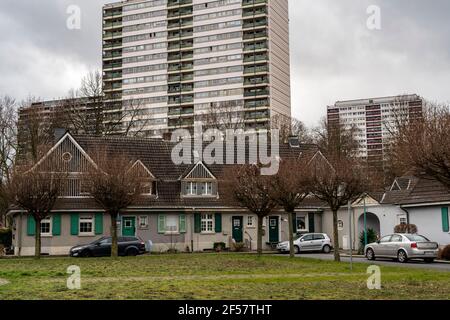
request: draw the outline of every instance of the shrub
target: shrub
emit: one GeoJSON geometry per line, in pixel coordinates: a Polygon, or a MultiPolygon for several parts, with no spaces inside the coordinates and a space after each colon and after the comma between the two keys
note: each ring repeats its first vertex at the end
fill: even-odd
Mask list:
{"type": "Polygon", "coordinates": [[[0,257],[3,257],[5,254],[5,249],[3,245],[1,243],[0,246],[0,257]]]}
{"type": "Polygon", "coordinates": [[[5,247],[10,247],[12,244],[12,231],[9,229],[0,228],[0,245],[2,245],[5,247]]]}
{"type": "Polygon", "coordinates": [[[446,260],[450,261],[450,245],[447,245],[447,246],[440,250],[438,258],[442,260],[446,260]]]}
{"type": "Polygon", "coordinates": [[[214,251],[219,252],[220,252],[226,249],[226,244],[223,242],[217,242],[213,244],[214,251]]]}
{"type": "Polygon", "coordinates": [[[237,252],[241,252],[244,251],[245,247],[245,243],[240,242],[238,243],[234,243],[233,246],[233,251],[237,252]]]}
{"type": "MultiPolygon", "coordinates": [[[[374,229],[368,228],[367,231],[367,241],[368,245],[370,243],[376,242],[378,238],[378,236],[374,229]]],[[[359,240],[360,245],[359,248],[359,254],[363,254],[364,253],[365,241],[365,233],[363,230],[360,235],[359,240]]]]}
{"type": "Polygon", "coordinates": [[[418,233],[418,229],[416,225],[412,224],[401,224],[394,227],[394,233],[410,233],[414,234],[418,233]]]}

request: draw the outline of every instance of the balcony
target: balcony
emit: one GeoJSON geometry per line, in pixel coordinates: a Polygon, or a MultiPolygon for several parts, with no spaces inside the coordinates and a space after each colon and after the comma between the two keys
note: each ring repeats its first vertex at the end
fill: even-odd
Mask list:
{"type": "Polygon", "coordinates": [[[170,7],[181,6],[185,5],[192,4],[192,0],[168,0],[167,6],[170,7]]]}
{"type": "Polygon", "coordinates": [[[253,88],[251,89],[246,89],[244,93],[244,97],[262,96],[270,95],[268,94],[270,93],[269,89],[264,88],[253,89],[253,88]]]}
{"type": "Polygon", "coordinates": [[[181,38],[187,37],[191,37],[193,36],[193,32],[190,28],[189,30],[171,32],[169,32],[168,37],[168,39],[181,38]]]}
{"type": "Polygon", "coordinates": [[[244,51],[253,51],[267,49],[268,47],[267,42],[265,41],[261,42],[253,43],[246,43],[244,46],[244,51]]]}
{"type": "Polygon", "coordinates": [[[267,14],[267,10],[266,7],[261,7],[263,8],[252,9],[254,8],[249,9],[245,9],[243,12],[243,16],[244,18],[247,17],[257,16],[260,15],[267,14]]]}
{"type": "Polygon", "coordinates": [[[188,70],[193,69],[193,63],[185,63],[181,64],[173,64],[169,65],[168,70],[168,72],[180,71],[184,70],[188,70]]]}
{"type": "Polygon", "coordinates": [[[190,85],[181,85],[169,86],[168,93],[171,94],[183,92],[188,92],[193,91],[193,86],[192,84],[190,85]]]}
{"type": "Polygon", "coordinates": [[[265,65],[255,66],[246,66],[244,69],[244,74],[250,74],[261,73],[265,73],[269,72],[269,68],[267,64],[263,64],[265,65]]]}
{"type": "Polygon", "coordinates": [[[266,0],[243,0],[242,2],[242,6],[252,6],[266,4],[269,2],[266,0]]]}
{"type": "Polygon", "coordinates": [[[267,37],[268,35],[266,30],[262,30],[264,31],[246,32],[244,33],[243,38],[245,40],[249,40],[254,39],[267,37]]]}
{"type": "Polygon", "coordinates": [[[183,19],[171,21],[168,23],[168,27],[169,31],[171,29],[188,27],[193,25],[193,19],[191,18],[187,18],[189,19],[183,19]]]}
{"type": "Polygon", "coordinates": [[[268,83],[268,77],[252,77],[250,78],[246,78],[244,82],[244,85],[255,85],[259,84],[268,83]]]}
{"type": "Polygon", "coordinates": [[[178,60],[191,59],[193,58],[193,52],[181,52],[179,53],[173,53],[169,54],[168,59],[168,61],[178,60]]]}
{"type": "Polygon", "coordinates": [[[243,25],[243,29],[255,28],[263,26],[267,26],[267,20],[265,19],[260,19],[262,20],[246,21],[245,21],[243,25]]]}
{"type": "Polygon", "coordinates": [[[185,73],[187,74],[177,75],[170,75],[168,79],[168,83],[175,82],[192,81],[194,77],[193,73],[185,73]]]}
{"type": "Polygon", "coordinates": [[[189,96],[181,96],[173,97],[169,97],[168,102],[169,105],[178,104],[191,103],[195,100],[194,99],[192,95],[187,95],[189,96]]]}
{"type": "Polygon", "coordinates": [[[121,62],[119,63],[114,63],[104,64],[103,67],[105,69],[109,69],[122,68],[122,64],[121,62]]]}
{"type": "Polygon", "coordinates": [[[193,14],[193,10],[192,7],[188,7],[186,8],[171,10],[169,11],[167,17],[169,18],[173,18],[185,16],[191,15],[193,14]]]}
{"type": "Polygon", "coordinates": [[[244,63],[250,62],[267,61],[268,59],[268,55],[266,54],[260,54],[258,55],[248,55],[244,57],[244,63]]]}

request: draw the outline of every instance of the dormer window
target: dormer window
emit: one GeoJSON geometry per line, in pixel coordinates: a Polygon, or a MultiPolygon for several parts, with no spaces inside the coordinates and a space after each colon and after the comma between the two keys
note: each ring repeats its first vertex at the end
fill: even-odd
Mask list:
{"type": "Polygon", "coordinates": [[[202,162],[198,162],[182,179],[182,195],[186,197],[211,197],[217,195],[217,180],[205,165],[204,166],[202,162]]]}
{"type": "Polygon", "coordinates": [[[141,182],[141,195],[157,195],[157,182],[155,181],[145,181],[141,182]]]}

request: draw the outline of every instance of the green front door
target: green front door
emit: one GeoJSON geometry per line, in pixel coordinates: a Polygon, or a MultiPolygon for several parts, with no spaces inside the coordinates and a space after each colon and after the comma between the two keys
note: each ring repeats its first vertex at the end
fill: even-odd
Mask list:
{"type": "Polygon", "coordinates": [[[136,228],[136,218],[134,217],[123,217],[122,220],[122,235],[125,236],[135,236],[136,228]]]}
{"type": "Polygon", "coordinates": [[[272,243],[278,243],[279,241],[279,217],[276,217],[272,216],[274,217],[269,217],[269,242],[272,243]]]}
{"type": "Polygon", "coordinates": [[[233,228],[232,231],[233,239],[234,239],[236,243],[242,243],[243,241],[243,217],[241,216],[236,216],[232,217],[232,224],[233,228]]]}

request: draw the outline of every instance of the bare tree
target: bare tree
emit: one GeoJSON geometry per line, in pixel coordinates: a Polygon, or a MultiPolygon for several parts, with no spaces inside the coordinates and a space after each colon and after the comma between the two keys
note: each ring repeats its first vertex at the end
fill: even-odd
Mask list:
{"type": "Polygon", "coordinates": [[[211,103],[210,107],[197,116],[197,120],[202,122],[202,125],[207,128],[217,129],[223,132],[227,130],[237,130],[245,128],[245,113],[242,106],[232,102],[222,102],[218,103],[211,103]]]}
{"type": "Polygon", "coordinates": [[[295,209],[299,207],[308,194],[310,189],[309,182],[310,177],[307,171],[307,163],[306,159],[294,158],[290,158],[281,160],[278,173],[270,179],[270,197],[283,208],[288,215],[289,229],[290,257],[293,258],[295,253],[294,250],[294,231],[293,233],[294,224],[293,215],[295,215],[295,209]]]}
{"type": "Polygon", "coordinates": [[[388,153],[388,160],[389,168],[394,175],[401,175],[407,172],[411,172],[418,175],[425,174],[431,176],[450,188],[450,111],[450,105],[446,104],[441,105],[433,103],[428,103],[425,107],[422,117],[404,118],[406,117],[397,116],[391,134],[391,141],[388,153]]]}
{"type": "Polygon", "coordinates": [[[18,122],[18,155],[22,162],[35,163],[46,153],[54,141],[54,133],[55,125],[52,117],[42,110],[45,107],[40,103],[38,98],[34,97],[28,97],[26,100],[22,101],[20,115],[18,122]]]}
{"type": "Polygon", "coordinates": [[[9,203],[13,204],[24,210],[35,219],[35,257],[39,259],[41,252],[41,221],[50,215],[60,194],[62,186],[62,176],[55,167],[50,167],[57,173],[49,172],[43,172],[36,170],[30,170],[29,167],[18,167],[14,172],[12,177],[7,186],[7,191],[9,203]]]}
{"type": "Polygon", "coordinates": [[[56,113],[57,123],[60,123],[62,127],[79,134],[106,135],[115,134],[129,136],[133,136],[142,135],[149,121],[147,116],[143,113],[140,99],[131,98],[124,101],[114,101],[105,96],[103,89],[103,79],[100,71],[91,71],[83,78],[79,89],[70,91],[68,96],[57,108],[56,113]]]}
{"type": "Polygon", "coordinates": [[[290,137],[295,137],[299,139],[300,143],[305,144],[309,144],[314,143],[312,135],[310,131],[303,122],[294,117],[288,117],[283,115],[277,114],[272,117],[271,124],[271,128],[279,130],[280,137],[280,141],[287,142],[290,137]]]}
{"type": "Polygon", "coordinates": [[[16,103],[14,99],[8,96],[0,97],[0,223],[5,223],[4,219],[8,208],[8,204],[5,186],[10,180],[12,168],[15,162],[15,158],[17,151],[17,116],[16,103]]]}
{"type": "Polygon", "coordinates": [[[4,97],[0,97],[0,181],[4,180],[9,181],[11,169],[14,163],[14,159],[17,151],[17,116],[16,103],[14,99],[5,95],[4,97]]]}
{"type": "Polygon", "coordinates": [[[90,170],[85,181],[90,184],[90,194],[94,199],[104,210],[111,218],[111,228],[112,244],[111,257],[118,257],[117,228],[117,219],[119,214],[133,203],[137,199],[141,192],[141,181],[137,172],[133,169],[133,164],[128,158],[123,155],[108,151],[99,146],[99,150],[96,155],[94,160],[98,167],[90,170]]]}
{"type": "Polygon", "coordinates": [[[263,219],[272,213],[277,208],[277,202],[273,200],[269,193],[271,176],[261,176],[260,167],[256,165],[242,165],[238,166],[229,167],[228,171],[225,175],[227,178],[224,184],[224,196],[231,201],[239,203],[239,205],[247,209],[258,217],[257,240],[257,251],[260,256],[262,253],[263,219]]]}
{"type": "Polygon", "coordinates": [[[370,175],[368,169],[367,164],[359,158],[357,152],[358,148],[358,144],[355,138],[355,128],[347,128],[339,124],[324,123],[321,128],[315,130],[316,134],[316,141],[327,160],[318,158],[317,160],[310,163],[308,169],[311,175],[310,180],[311,192],[319,199],[327,203],[331,210],[333,215],[333,225],[334,255],[336,261],[340,261],[338,231],[338,224],[337,213],[340,208],[355,200],[371,186],[370,175]]]}

